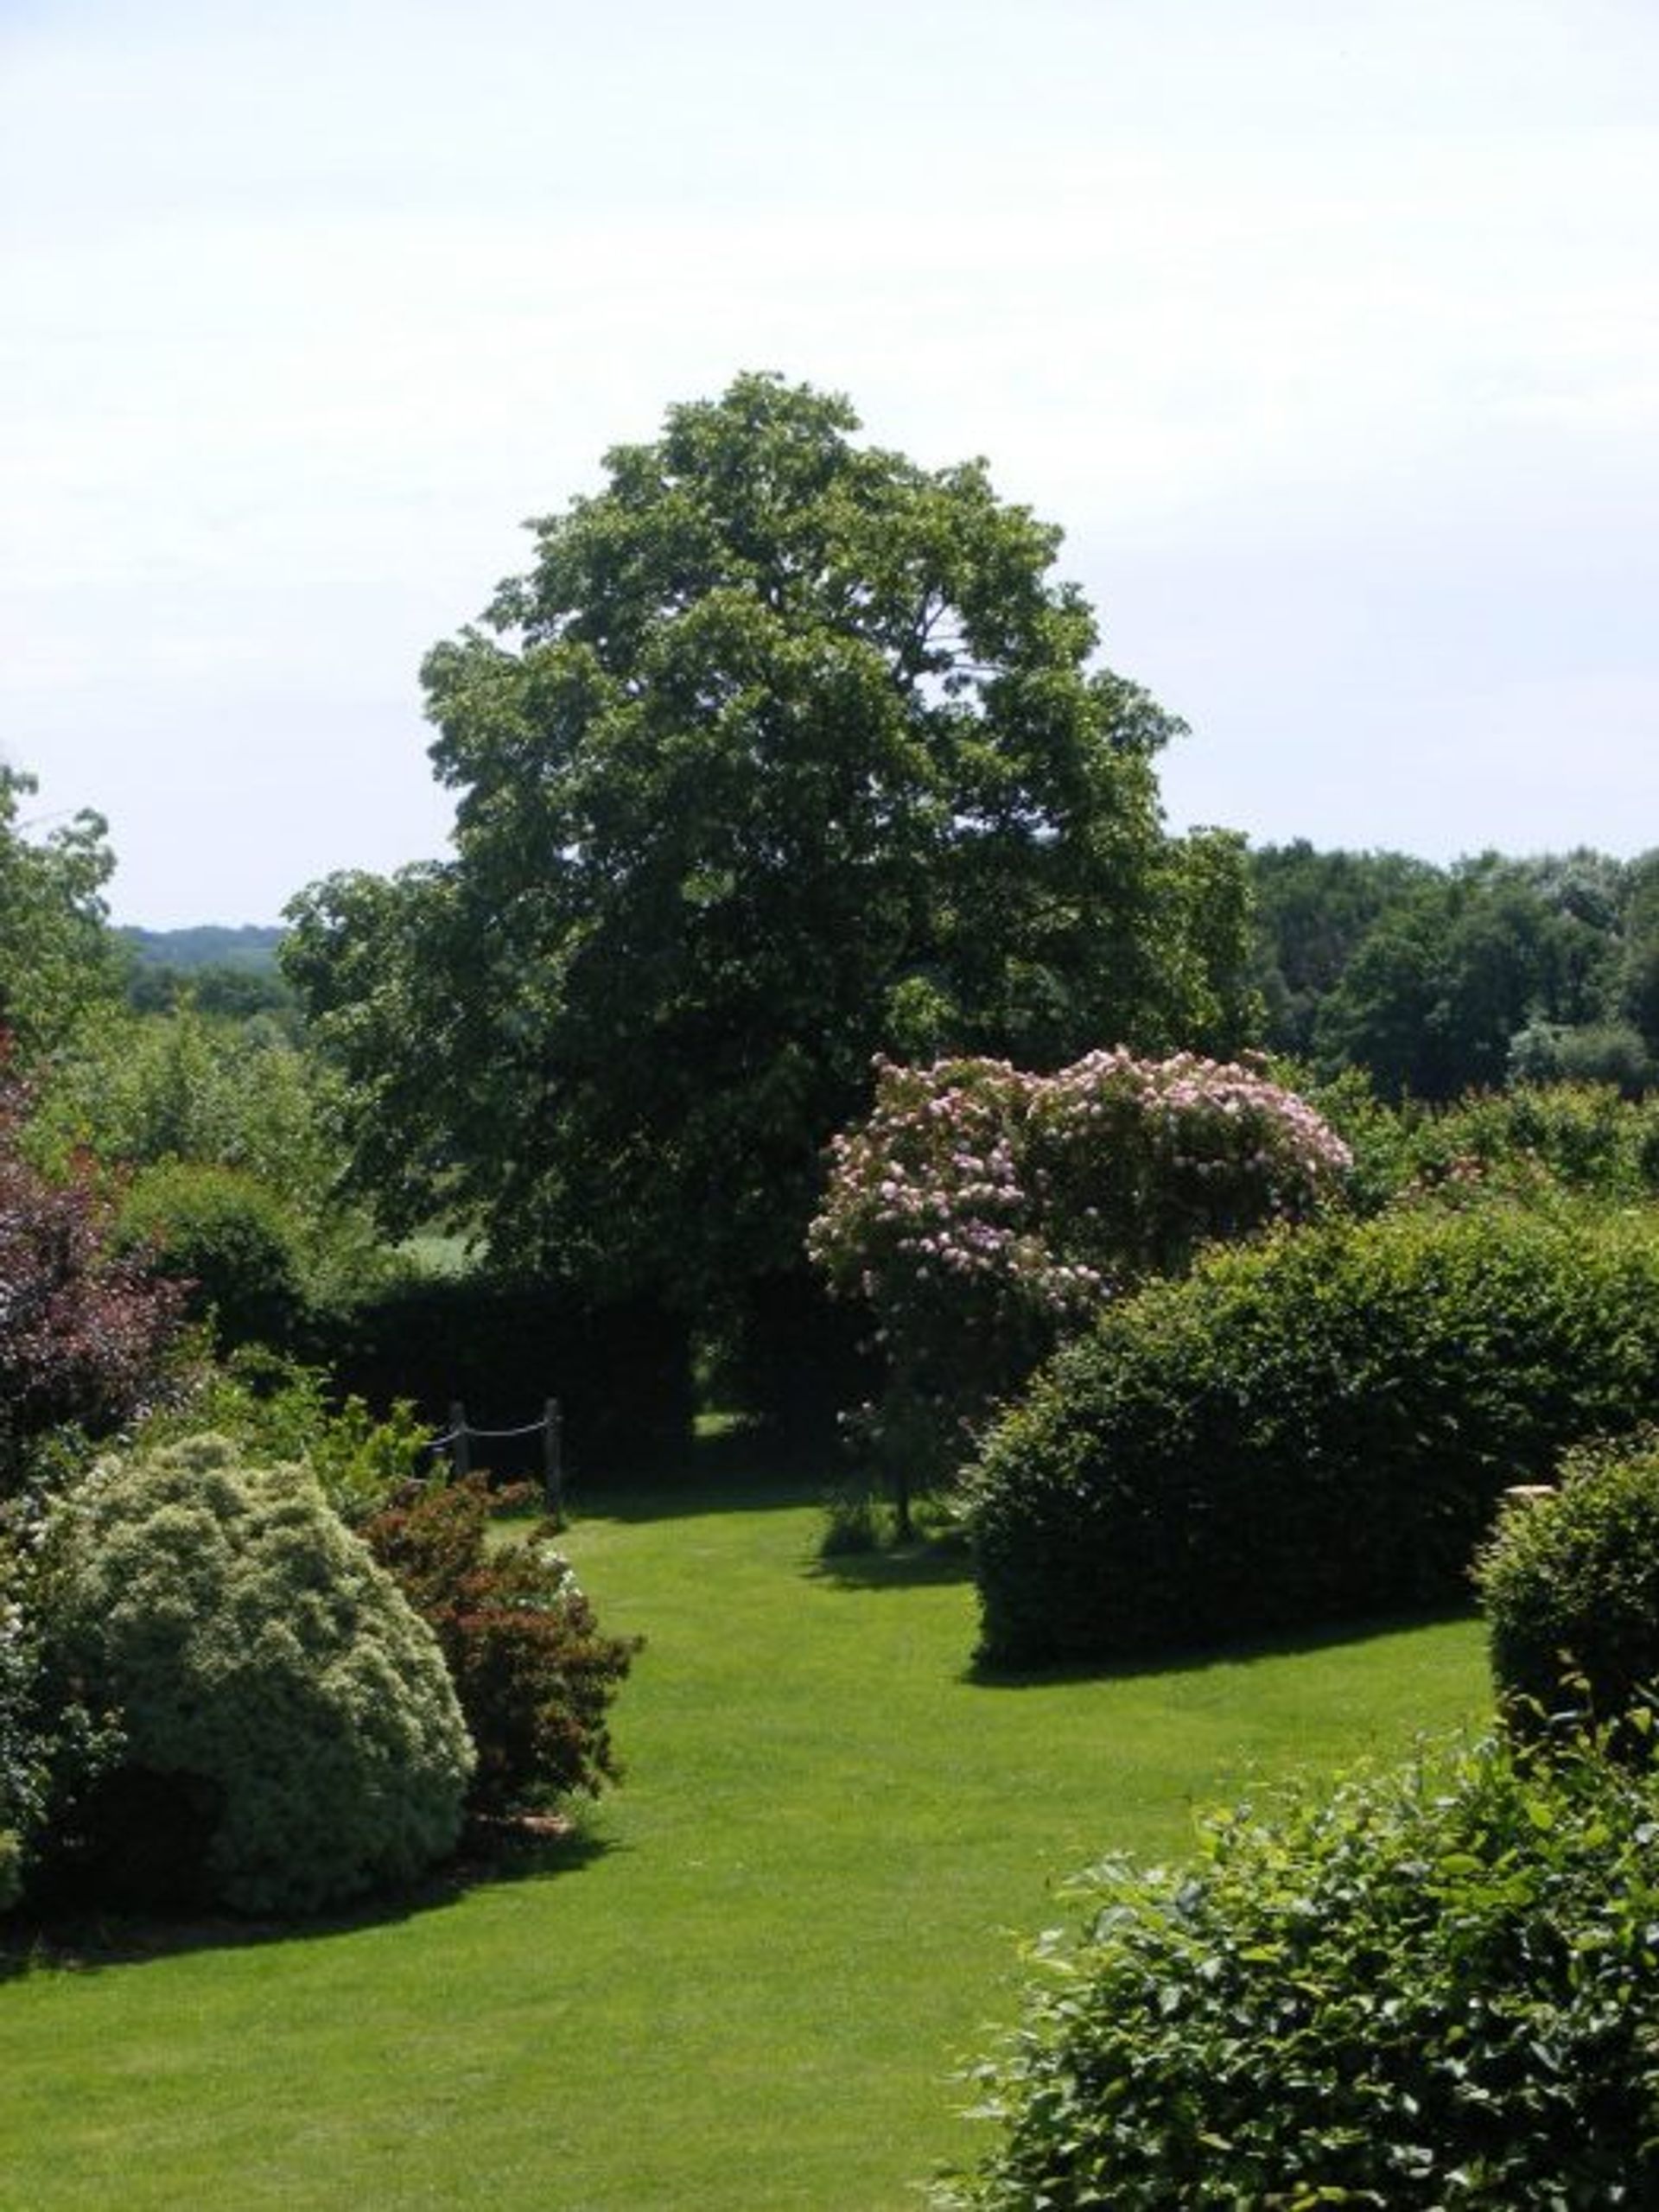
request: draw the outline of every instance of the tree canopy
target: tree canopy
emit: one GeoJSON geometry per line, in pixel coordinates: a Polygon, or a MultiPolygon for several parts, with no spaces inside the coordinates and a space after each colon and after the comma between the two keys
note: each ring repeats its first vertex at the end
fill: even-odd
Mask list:
{"type": "Polygon", "coordinates": [[[1659,1065],[1659,854],[1624,862],[1587,849],[1516,860],[1489,852],[1441,868],[1389,853],[1318,852],[1301,842],[1252,854],[1259,967],[1272,1046],[1313,1059],[1327,1076],[1351,1065],[1367,1069],[1384,1091],[1438,1101],[1514,1079],[1587,1077],[1638,1090],[1659,1065]]]}
{"type": "Polygon", "coordinates": [[[1045,1068],[1097,1044],[1235,1046],[1249,1010],[1242,860],[1233,840],[1164,835],[1153,759],[1179,726],[1135,685],[1093,664],[1097,627],[1077,589],[1051,579],[1059,531],[995,495],[982,461],[934,470],[855,441],[859,423],[844,399],[749,374],[715,400],[673,407],[659,440],[613,449],[603,489],[535,524],[535,563],[423,667],[436,772],[458,797],[454,857],[392,878],[334,877],[295,901],[284,959],[325,1043],[354,1077],[360,1166],[395,1222],[448,1205],[483,1224],[495,1249],[620,1288],[656,1281],[691,1306],[798,1263],[829,1135],[868,1102],[873,1055],[999,1051],[1045,1068]]]}
{"type": "Polygon", "coordinates": [[[33,778],[0,763],[0,1026],[23,1064],[30,1064],[63,1039],[90,1005],[114,996],[118,969],[101,893],[114,866],[102,817],[83,810],[39,841],[24,836],[19,804],[36,789],[33,778]]]}

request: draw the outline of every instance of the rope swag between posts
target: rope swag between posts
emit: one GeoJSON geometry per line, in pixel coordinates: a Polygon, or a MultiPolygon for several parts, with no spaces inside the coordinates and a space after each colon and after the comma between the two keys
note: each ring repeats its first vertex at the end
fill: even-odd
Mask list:
{"type": "Polygon", "coordinates": [[[426,1449],[448,1452],[456,1478],[464,1478],[471,1471],[474,1441],[502,1441],[541,1435],[543,1440],[543,1503],[550,1518],[561,1517],[563,1499],[562,1414],[559,1401],[549,1398],[540,1420],[511,1427],[482,1427],[469,1423],[463,1402],[451,1402],[448,1430],[427,1440],[426,1449]]]}

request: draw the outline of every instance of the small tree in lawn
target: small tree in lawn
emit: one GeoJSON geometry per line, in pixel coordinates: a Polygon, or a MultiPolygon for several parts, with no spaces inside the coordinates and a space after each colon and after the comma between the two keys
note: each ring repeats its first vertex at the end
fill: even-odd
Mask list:
{"type": "Polygon", "coordinates": [[[888,1371],[880,1404],[862,1409],[865,1429],[894,1482],[902,1531],[912,1480],[928,1481],[961,1457],[968,1431],[995,1402],[1016,1387],[1056,1342],[1116,1290],[1153,1274],[1180,1271],[1204,1242],[1306,1216],[1338,1187],[1351,1161],[1347,1148],[1311,1107],[1252,1068],[1184,1054],[1147,1061],[1122,1048],[1094,1052],[1050,1077],[1024,1073],[1001,1060],[950,1060],[920,1068],[878,1064],[875,1107],[864,1124],[834,1139],[829,1195],[810,1232],[809,1248],[838,1294],[861,1299],[870,1308],[888,1371]]]}

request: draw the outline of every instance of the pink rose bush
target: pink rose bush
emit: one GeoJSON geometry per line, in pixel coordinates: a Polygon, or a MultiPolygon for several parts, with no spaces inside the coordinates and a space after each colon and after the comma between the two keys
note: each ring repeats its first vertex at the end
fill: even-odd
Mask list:
{"type": "Polygon", "coordinates": [[[1004,1061],[969,1058],[912,1068],[878,1060],[875,1102],[863,1125],[833,1140],[829,1192],[809,1233],[809,1249],[836,1294],[868,1303],[889,1375],[880,1405],[861,1410],[868,1440],[895,1471],[925,1481],[957,1457],[972,1424],[1106,1299],[1149,1274],[1183,1269],[1202,1243],[1308,1217],[1340,1188],[1351,1161],[1346,1146],[1310,1106],[1251,1066],[1182,1055],[1147,1061],[1120,1047],[1096,1052],[1051,1076],[1022,1072],[1004,1061]]]}

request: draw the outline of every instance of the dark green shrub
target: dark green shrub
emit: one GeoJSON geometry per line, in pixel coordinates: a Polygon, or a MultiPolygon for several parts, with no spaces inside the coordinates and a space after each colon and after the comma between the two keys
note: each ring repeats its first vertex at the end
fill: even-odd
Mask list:
{"type": "Polygon", "coordinates": [[[142,1170],[133,1178],[121,1205],[118,1231],[124,1244],[143,1248],[156,1273],[185,1286],[191,1318],[209,1322],[220,1350],[251,1342],[286,1347],[294,1338],[306,1304],[296,1230],[277,1194],[254,1177],[230,1167],[174,1160],[142,1170]]]}
{"type": "Polygon", "coordinates": [[[171,1854],[166,1902],[188,1894],[257,1912],[309,1911],[413,1879],[454,1845],[473,1756],[440,1649],[389,1576],[345,1529],[302,1470],[243,1467],[225,1440],[204,1436],[149,1455],[105,1464],[54,1507],[47,1532],[55,1573],[44,1634],[57,1665],[82,1683],[89,1705],[118,1709],[125,1740],[123,1760],[87,1812],[79,1852],[90,1887],[113,1879],[128,1903],[134,1853],[171,1854]]]}
{"type": "Polygon", "coordinates": [[[1061,1352],[995,1432],[965,1480],[988,1658],[1000,1662],[1126,1654],[1374,1613],[1419,1611],[1466,1599],[1468,1566],[1506,1486],[1546,1476],[1563,1446],[1586,1435],[1631,1429],[1659,1394],[1659,1215],[1555,1209],[1547,1214],[1484,1205],[1464,1212],[1430,1209],[1287,1233],[1259,1249],[1215,1254],[1187,1281],[1156,1286],[1105,1314],[1094,1335],[1061,1352]]]}
{"type": "Polygon", "coordinates": [[[1477,1585],[1488,1618],[1493,1674],[1506,1709],[1523,1730],[1566,1708],[1617,1717],[1650,1700],[1659,1683],[1659,1433],[1650,1431],[1622,1446],[1591,1446],[1567,1456],[1558,1491],[1510,1503],[1477,1560],[1477,1585]]]}
{"type": "Polygon", "coordinates": [[[405,1488],[400,1500],[365,1523],[364,1539],[433,1630],[444,1654],[478,1757],[469,1797],[473,1810],[490,1815],[509,1815],[577,1790],[594,1795],[618,1773],[607,1723],[609,1707],[639,1643],[603,1635],[566,1561],[550,1547],[548,1524],[505,1544],[487,1545],[492,1503],[526,1503],[529,1491],[493,1497],[481,1477],[464,1481],[405,1488]]]}
{"type": "Polygon", "coordinates": [[[1083,1886],[1089,1915],[1075,1941],[1046,1940],[1016,2041],[979,2071],[979,2114],[997,2123],[999,2141],[981,2166],[938,2200],[982,2212],[1027,2212],[1038,2206],[1157,2212],[1349,2205],[1389,2212],[1458,2207],[1587,2212],[1659,2202],[1659,1986],[1652,1953],[1659,1912],[1659,1781],[1610,1762],[1592,1739],[1546,1758],[1498,1741],[1402,1774],[1302,1796],[1268,1819],[1244,1814],[1209,1824],[1199,1864],[1166,1871],[1109,1859],[1083,1886]]]}

